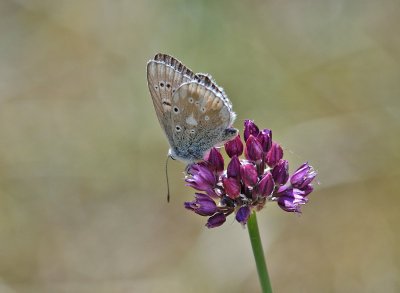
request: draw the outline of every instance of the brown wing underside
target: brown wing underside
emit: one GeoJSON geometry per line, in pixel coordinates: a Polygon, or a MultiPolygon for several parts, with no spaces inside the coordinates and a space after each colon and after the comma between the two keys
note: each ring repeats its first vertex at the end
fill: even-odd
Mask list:
{"type": "Polygon", "coordinates": [[[173,128],[173,145],[176,146],[176,156],[189,161],[199,160],[203,158],[205,151],[228,140],[232,139],[235,135],[231,132],[224,131],[229,128],[234,115],[223,101],[221,96],[216,94],[214,91],[195,81],[183,84],[173,96],[172,101],[171,121],[173,128]]]}
{"type": "Polygon", "coordinates": [[[155,110],[161,126],[169,139],[171,137],[170,129],[169,125],[171,121],[171,102],[172,96],[179,87],[182,84],[191,80],[195,76],[193,72],[176,59],[170,56],[163,54],[157,54],[154,59],[148,62],[147,67],[147,75],[148,85],[151,95],[155,110]]]}
{"type": "MultiPolygon", "coordinates": [[[[177,147],[183,150],[187,150],[191,153],[196,153],[203,152],[203,148],[208,149],[231,138],[232,133],[228,134],[224,132],[233,122],[235,118],[230,102],[222,88],[218,87],[209,75],[205,74],[194,74],[191,70],[176,59],[166,54],[157,54],[154,59],[147,62],[147,76],[148,84],[155,110],[161,126],[165,133],[171,147],[177,147]]],[[[193,156],[184,160],[193,160],[193,156]]]]}

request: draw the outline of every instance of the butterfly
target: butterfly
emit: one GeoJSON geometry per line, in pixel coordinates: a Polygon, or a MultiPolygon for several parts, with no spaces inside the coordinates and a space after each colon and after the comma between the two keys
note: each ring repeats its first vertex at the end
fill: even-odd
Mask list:
{"type": "Polygon", "coordinates": [[[195,74],[178,60],[169,55],[160,53],[147,63],[147,81],[157,117],[170,146],[169,156],[189,164],[203,160],[207,152],[213,147],[221,145],[237,136],[238,130],[232,127],[236,116],[232,109],[232,104],[222,88],[217,85],[210,75],[199,73],[195,74]]]}

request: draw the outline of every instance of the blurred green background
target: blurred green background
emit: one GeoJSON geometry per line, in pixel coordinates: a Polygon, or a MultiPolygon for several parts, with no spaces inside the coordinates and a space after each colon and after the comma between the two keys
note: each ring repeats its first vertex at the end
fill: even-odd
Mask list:
{"type": "Polygon", "coordinates": [[[245,118],[253,119],[260,127],[273,129],[274,139],[283,146],[292,171],[306,160],[319,171],[319,183],[300,216],[283,212],[276,204],[268,204],[258,217],[273,288],[278,292],[400,292],[399,182],[400,178],[400,1],[309,0],[305,1],[38,1],[0,1],[0,292],[260,292],[257,275],[247,233],[231,216],[221,228],[209,230],[204,227],[206,219],[183,209],[183,202],[193,199],[193,190],[183,185],[184,163],[170,161],[171,202],[167,205],[164,164],[168,146],[157,120],[148,90],[145,71],[146,62],[158,52],[172,54],[196,72],[209,72],[226,91],[238,116],[235,126],[241,130],[245,118]]]}

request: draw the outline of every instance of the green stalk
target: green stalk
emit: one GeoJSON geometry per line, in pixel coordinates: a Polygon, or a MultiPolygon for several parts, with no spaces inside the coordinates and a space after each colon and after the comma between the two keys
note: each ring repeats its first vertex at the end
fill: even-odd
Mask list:
{"type": "Polygon", "coordinates": [[[264,255],[261,241],[257,222],[256,213],[254,210],[247,222],[247,225],[250,239],[257,268],[259,279],[263,293],[272,293],[272,290],[269,278],[267,269],[264,255]]]}

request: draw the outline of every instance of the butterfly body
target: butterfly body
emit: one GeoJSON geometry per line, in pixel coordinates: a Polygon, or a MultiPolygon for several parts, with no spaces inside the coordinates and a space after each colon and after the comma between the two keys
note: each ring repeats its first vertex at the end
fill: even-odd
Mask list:
{"type": "Polygon", "coordinates": [[[193,163],[202,160],[208,150],[234,138],[238,133],[237,129],[231,127],[236,116],[232,110],[232,106],[222,88],[218,87],[211,77],[205,74],[196,74],[176,59],[166,54],[157,54],[154,59],[147,62],[147,73],[148,85],[158,119],[170,145],[170,157],[189,163],[193,163]]]}

